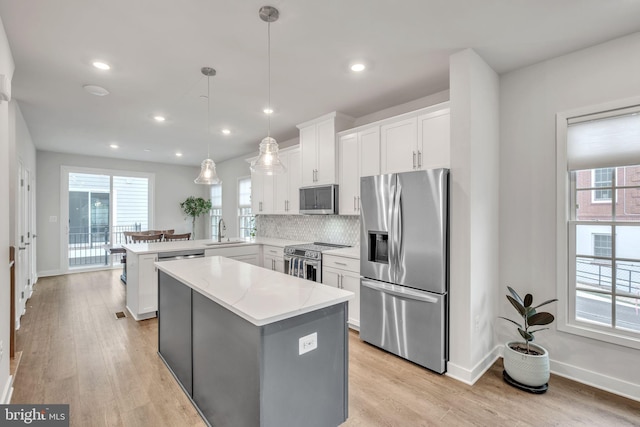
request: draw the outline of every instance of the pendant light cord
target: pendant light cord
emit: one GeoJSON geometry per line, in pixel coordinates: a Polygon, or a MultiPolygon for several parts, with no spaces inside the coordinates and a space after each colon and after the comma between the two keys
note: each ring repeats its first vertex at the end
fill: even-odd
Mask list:
{"type": "Polygon", "coordinates": [[[271,116],[273,112],[271,105],[271,70],[270,37],[270,26],[271,22],[268,22],[268,109],[269,113],[267,114],[268,118],[268,137],[270,137],[271,116]]]}
{"type": "Polygon", "coordinates": [[[210,131],[210,82],[210,76],[207,76],[207,117],[206,130],[207,146],[208,150],[207,159],[210,159],[210,139],[209,135],[210,131]]]}

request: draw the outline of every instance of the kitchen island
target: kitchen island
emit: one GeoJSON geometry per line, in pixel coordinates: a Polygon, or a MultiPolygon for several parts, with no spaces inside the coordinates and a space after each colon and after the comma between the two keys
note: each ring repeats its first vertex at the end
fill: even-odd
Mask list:
{"type": "Polygon", "coordinates": [[[159,354],[206,421],[214,426],[337,426],[347,419],[348,372],[347,300],[353,297],[352,293],[223,257],[209,257],[156,263],[159,273],[158,327],[159,335],[159,354]]]}

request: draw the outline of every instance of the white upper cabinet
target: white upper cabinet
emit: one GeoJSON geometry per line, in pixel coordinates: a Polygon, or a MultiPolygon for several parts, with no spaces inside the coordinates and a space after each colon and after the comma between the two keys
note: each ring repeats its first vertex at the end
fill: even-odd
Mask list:
{"type": "Polygon", "coordinates": [[[353,118],[334,112],[314,120],[298,125],[300,132],[301,162],[301,180],[302,186],[337,184],[336,132],[346,128],[353,123],[353,118]]]}
{"type": "Polygon", "coordinates": [[[359,174],[357,164],[354,160],[358,158],[358,147],[357,132],[352,134],[344,135],[339,137],[339,154],[340,176],[338,193],[339,195],[339,215],[353,215],[358,214],[356,203],[359,192],[359,174]]]}
{"type": "Polygon", "coordinates": [[[251,173],[251,194],[252,212],[254,215],[263,214],[272,214],[274,209],[274,181],[273,176],[265,175],[258,173],[251,173]]]}
{"type": "Polygon", "coordinates": [[[382,125],[380,130],[381,134],[382,167],[380,171],[384,174],[414,170],[417,164],[417,117],[411,117],[395,122],[389,123],[382,125]]]}
{"type": "Polygon", "coordinates": [[[274,195],[274,206],[273,213],[278,214],[299,214],[299,198],[300,176],[300,150],[297,148],[289,151],[281,150],[279,156],[281,161],[286,168],[286,173],[275,176],[274,195]]]}
{"type": "Polygon", "coordinates": [[[420,155],[418,159],[418,169],[450,168],[450,111],[447,107],[446,109],[424,114],[418,115],[418,140],[421,144],[420,151],[420,155]]]}
{"type": "Polygon", "coordinates": [[[360,131],[339,136],[339,169],[340,173],[339,188],[339,213],[343,215],[358,215],[360,211],[360,177],[365,176],[376,175],[380,174],[380,132],[379,125],[360,131]]]}
{"type": "MultiPolygon", "coordinates": [[[[266,175],[258,173],[252,173],[251,178],[251,194],[252,212],[254,215],[275,214],[299,214],[299,206],[300,168],[300,150],[298,146],[285,148],[279,151],[279,157],[286,169],[286,173],[275,175],[266,175]]],[[[255,159],[247,159],[248,163],[255,159]]]]}
{"type": "Polygon", "coordinates": [[[381,173],[383,174],[435,168],[450,168],[450,111],[447,104],[427,108],[395,118],[384,120],[380,127],[381,161],[381,173]]]}

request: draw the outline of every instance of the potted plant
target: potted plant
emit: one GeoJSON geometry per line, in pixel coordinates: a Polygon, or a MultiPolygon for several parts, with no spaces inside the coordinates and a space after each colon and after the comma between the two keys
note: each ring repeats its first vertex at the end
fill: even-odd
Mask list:
{"type": "Polygon", "coordinates": [[[549,370],[549,361],[547,349],[533,343],[535,333],[549,328],[545,327],[532,330],[533,327],[548,325],[554,321],[554,316],[547,312],[537,312],[536,309],[549,303],[557,301],[557,299],[548,300],[533,307],[533,296],[527,293],[523,300],[514,289],[508,286],[509,293],[506,297],[522,318],[522,324],[510,319],[500,316],[502,318],[518,326],[518,331],[524,342],[513,341],[506,343],[504,351],[504,358],[505,380],[515,386],[533,392],[545,392],[550,375],[549,370]]]}
{"type": "Polygon", "coordinates": [[[185,201],[180,203],[180,207],[186,215],[192,218],[192,239],[195,240],[196,239],[195,226],[197,217],[202,215],[210,211],[212,207],[211,201],[199,197],[189,196],[185,201]]]}

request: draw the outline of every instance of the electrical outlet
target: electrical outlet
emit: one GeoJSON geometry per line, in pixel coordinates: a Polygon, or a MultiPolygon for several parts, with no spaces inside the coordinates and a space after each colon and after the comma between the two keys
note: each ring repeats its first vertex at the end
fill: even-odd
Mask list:
{"type": "Polygon", "coordinates": [[[0,341],[0,360],[2,360],[3,356],[4,349],[3,345],[3,341],[1,339],[0,341]]]}
{"type": "Polygon", "coordinates": [[[300,338],[299,341],[299,355],[301,355],[316,349],[317,347],[317,332],[308,335],[300,338]]]}
{"type": "Polygon", "coordinates": [[[49,222],[52,223],[56,223],[57,221],[57,216],[50,216],[49,218],[49,222]]]}
{"type": "Polygon", "coordinates": [[[478,314],[475,318],[475,331],[478,332],[480,328],[480,317],[478,314]]]}

